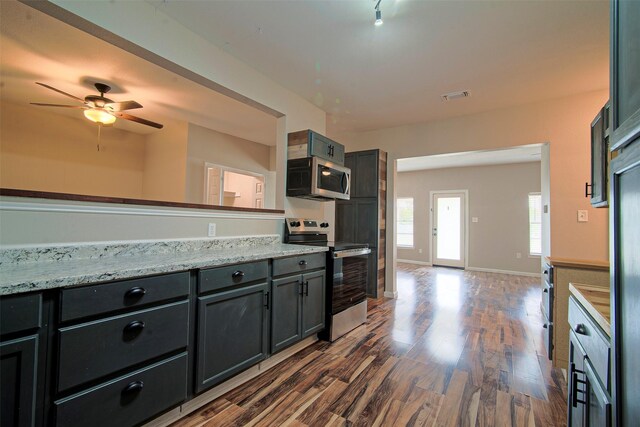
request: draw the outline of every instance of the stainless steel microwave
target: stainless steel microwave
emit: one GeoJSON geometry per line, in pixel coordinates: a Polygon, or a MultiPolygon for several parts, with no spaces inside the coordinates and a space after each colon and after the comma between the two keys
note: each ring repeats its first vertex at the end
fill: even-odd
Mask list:
{"type": "Polygon", "coordinates": [[[307,157],[296,159],[288,160],[287,165],[287,196],[314,199],[329,200],[340,199],[349,200],[350,196],[350,183],[351,173],[350,169],[316,157],[307,157]]]}

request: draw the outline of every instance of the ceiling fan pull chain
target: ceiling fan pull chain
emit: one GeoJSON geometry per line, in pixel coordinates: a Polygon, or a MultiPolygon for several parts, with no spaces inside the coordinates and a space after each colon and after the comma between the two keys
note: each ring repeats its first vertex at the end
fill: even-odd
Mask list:
{"type": "Polygon", "coordinates": [[[101,123],[98,123],[98,137],[97,150],[99,153],[100,149],[101,134],[101,130],[102,126],[101,123]]]}

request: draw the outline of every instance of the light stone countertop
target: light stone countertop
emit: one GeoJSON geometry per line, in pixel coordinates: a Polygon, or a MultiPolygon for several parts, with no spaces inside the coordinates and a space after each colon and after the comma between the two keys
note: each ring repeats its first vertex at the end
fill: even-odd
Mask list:
{"type": "MultiPolygon", "coordinates": [[[[201,239],[148,242],[133,244],[119,243],[117,252],[109,252],[109,244],[100,244],[100,255],[93,254],[85,257],[66,256],[60,248],[65,248],[74,253],[78,253],[78,248],[70,245],[50,247],[46,250],[42,248],[14,249],[3,249],[4,254],[0,258],[0,295],[4,295],[123,279],[253,261],[327,251],[328,247],[284,244],[272,236],[267,238],[257,237],[230,239],[219,239],[223,244],[217,244],[214,239],[201,239]],[[167,242],[179,242],[178,248],[169,245],[171,249],[167,249],[167,242]],[[129,245],[129,250],[123,255],[122,247],[129,245]],[[47,253],[54,253],[55,257],[42,256],[47,253]],[[144,248],[136,255],[135,247],[144,248]],[[215,242],[204,246],[202,242],[215,242]]],[[[85,251],[92,245],[83,245],[85,251]]]]}

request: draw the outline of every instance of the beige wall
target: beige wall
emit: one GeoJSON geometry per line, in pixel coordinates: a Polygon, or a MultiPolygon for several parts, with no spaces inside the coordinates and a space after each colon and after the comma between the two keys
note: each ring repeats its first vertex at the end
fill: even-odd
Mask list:
{"type": "Polygon", "coordinates": [[[428,170],[398,173],[396,185],[397,197],[412,197],[414,201],[414,245],[413,249],[397,248],[398,259],[410,260],[425,263],[431,263],[430,204],[430,191],[449,190],[468,190],[468,212],[467,225],[469,229],[468,266],[474,268],[533,273],[540,273],[540,257],[529,257],[528,222],[528,194],[532,192],[540,192],[540,162],[428,170]],[[471,223],[472,217],[478,217],[478,223],[471,223]],[[522,254],[520,260],[515,256],[518,251],[522,254]]]}
{"type": "MultiPolygon", "coordinates": [[[[563,98],[422,124],[362,132],[330,135],[347,145],[348,151],[376,148],[380,148],[388,152],[390,169],[394,168],[395,160],[402,158],[456,152],[492,149],[548,142],[550,153],[550,216],[551,252],[552,256],[602,260],[608,260],[608,209],[593,209],[584,195],[584,183],[590,179],[590,123],[608,98],[608,90],[602,90],[563,98]],[[588,211],[589,223],[577,223],[577,212],[580,208],[588,211]]],[[[389,236],[393,236],[393,209],[388,209],[387,223],[389,236]]],[[[393,206],[393,191],[388,191],[388,206],[393,206]]],[[[391,170],[389,188],[394,189],[393,174],[391,170]]],[[[390,255],[393,250],[390,237],[387,249],[390,255]]],[[[386,281],[391,284],[394,280],[392,273],[386,281]]]]}
{"type": "Polygon", "coordinates": [[[186,201],[192,203],[203,203],[205,179],[204,168],[206,162],[237,169],[261,174],[265,176],[265,208],[275,208],[275,171],[270,170],[270,147],[198,126],[190,123],[189,128],[186,173],[186,201]]]}
{"type": "Polygon", "coordinates": [[[164,127],[161,132],[154,132],[146,137],[145,147],[143,189],[143,198],[151,200],[163,200],[181,202],[185,202],[185,184],[187,157],[188,126],[186,122],[163,119],[164,127]]]}
{"type": "Polygon", "coordinates": [[[98,138],[98,126],[83,118],[80,111],[74,111],[80,118],[55,113],[46,108],[27,105],[19,105],[3,102],[0,117],[0,183],[1,187],[45,191],[131,198],[142,198],[145,157],[145,136],[108,127],[102,129],[98,138]]]}

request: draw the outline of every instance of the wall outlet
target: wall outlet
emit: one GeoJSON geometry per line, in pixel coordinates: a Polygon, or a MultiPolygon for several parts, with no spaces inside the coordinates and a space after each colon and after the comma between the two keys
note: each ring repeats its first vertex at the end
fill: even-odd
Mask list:
{"type": "Polygon", "coordinates": [[[577,221],[580,222],[588,222],[588,211],[586,210],[578,210],[577,213],[577,221]]]}
{"type": "Polygon", "coordinates": [[[209,223],[208,226],[208,237],[215,237],[216,235],[216,224],[214,223],[209,223]]]}
{"type": "Polygon", "coordinates": [[[520,252],[516,252],[516,257],[517,259],[521,259],[522,257],[522,253],[520,252]]]}
{"type": "Polygon", "coordinates": [[[479,221],[478,217],[472,217],[472,223],[478,223],[479,221]]]}
{"type": "Polygon", "coordinates": [[[421,249],[418,249],[419,254],[422,254],[423,253],[423,249],[419,248],[421,249]]]}

